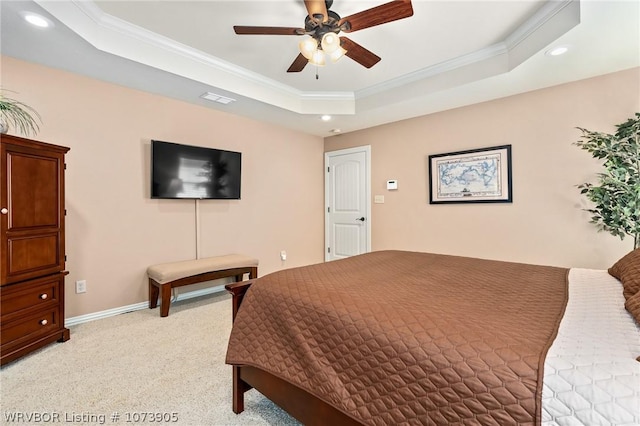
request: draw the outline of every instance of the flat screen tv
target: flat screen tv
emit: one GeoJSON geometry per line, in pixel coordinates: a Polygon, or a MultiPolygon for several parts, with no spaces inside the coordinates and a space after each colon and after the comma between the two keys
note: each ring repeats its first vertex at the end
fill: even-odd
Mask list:
{"type": "Polygon", "coordinates": [[[168,199],[240,199],[241,179],[241,153],[237,152],[151,140],[151,198],[168,199]]]}

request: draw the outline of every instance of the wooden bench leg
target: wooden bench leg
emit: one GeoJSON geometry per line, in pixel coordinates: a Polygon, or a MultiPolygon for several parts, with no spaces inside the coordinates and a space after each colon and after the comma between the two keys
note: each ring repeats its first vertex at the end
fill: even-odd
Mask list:
{"type": "Polygon", "coordinates": [[[242,282],[244,279],[244,275],[246,272],[249,276],[248,280],[249,279],[253,279],[257,278],[257,267],[249,267],[244,270],[242,274],[238,275],[235,275],[235,282],[242,282]]]}
{"type": "Polygon", "coordinates": [[[161,317],[167,317],[169,313],[169,309],[171,300],[171,285],[163,284],[161,287],[161,317]]]}
{"type": "Polygon", "coordinates": [[[158,307],[158,298],[161,297],[160,312],[162,318],[168,316],[170,307],[172,290],[173,288],[202,282],[215,280],[229,277],[233,277],[236,283],[243,282],[244,274],[249,274],[249,278],[253,279],[257,278],[257,267],[240,267],[236,268],[232,268],[207,272],[192,276],[183,277],[169,282],[161,283],[149,277],[149,308],[152,309],[158,307]]]}
{"type": "Polygon", "coordinates": [[[159,292],[159,288],[155,285],[153,283],[151,278],[149,278],[149,308],[152,309],[156,308],[158,303],[159,292]]]}

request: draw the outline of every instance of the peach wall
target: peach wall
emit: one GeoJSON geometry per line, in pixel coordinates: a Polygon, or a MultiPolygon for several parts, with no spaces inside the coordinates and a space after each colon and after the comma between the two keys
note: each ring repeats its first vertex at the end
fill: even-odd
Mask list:
{"type": "Polygon", "coordinates": [[[362,145],[372,145],[372,195],[385,195],[385,204],[372,204],[372,248],[376,250],[393,248],[453,254],[552,265],[594,268],[606,268],[634,247],[631,237],[623,241],[606,233],[598,232],[583,209],[588,205],[575,185],[594,179],[601,166],[589,154],[572,145],[580,136],[577,126],[599,131],[615,132],[614,125],[624,121],[640,109],[640,69],[636,68],[616,73],[372,128],[325,139],[325,152],[362,145]],[[428,155],[511,143],[513,160],[513,204],[430,205],[428,191],[428,155]],[[386,191],[385,181],[398,178],[398,191],[386,191]]]}
{"type": "Polygon", "coordinates": [[[260,275],[287,267],[323,261],[323,139],[244,118],[2,56],[2,87],[19,93],[15,96],[36,109],[44,120],[36,139],[71,147],[66,162],[67,251],[66,316],[72,317],[147,301],[146,267],[155,263],[192,259],[196,256],[195,200],[154,200],[149,198],[149,174],[150,140],[155,139],[243,152],[242,201],[199,200],[200,231],[200,256],[209,256],[238,252],[258,258],[260,275]],[[87,279],[87,294],[75,294],[75,280],[87,279]],[[288,252],[287,262],[281,262],[278,255],[283,248],[288,252]]]}
{"type": "Polygon", "coordinates": [[[196,257],[195,201],[150,200],[148,192],[149,142],[154,139],[243,151],[243,198],[239,201],[199,201],[201,257],[240,251],[259,258],[261,275],[287,267],[319,262],[323,260],[323,152],[366,144],[372,146],[372,194],[385,196],[385,204],[372,204],[372,246],[374,250],[393,248],[426,251],[554,265],[604,268],[632,248],[632,242],[597,232],[582,209],[587,205],[574,185],[592,179],[600,166],[586,153],[571,144],[580,136],[576,126],[607,132],[640,109],[640,69],[634,69],[329,138],[322,139],[248,119],[1,56],[2,87],[18,92],[21,100],[39,110],[44,122],[36,139],[72,147],[67,159],[67,298],[67,318],[147,301],[145,267],[155,263],[196,257]],[[503,144],[513,145],[513,204],[473,205],[428,205],[427,155],[503,144]],[[85,294],[75,295],[74,281],[86,278],[89,290],[85,294]],[[386,191],[386,179],[399,179],[399,191],[386,191]],[[281,263],[278,254],[285,248],[289,260],[281,263]]]}

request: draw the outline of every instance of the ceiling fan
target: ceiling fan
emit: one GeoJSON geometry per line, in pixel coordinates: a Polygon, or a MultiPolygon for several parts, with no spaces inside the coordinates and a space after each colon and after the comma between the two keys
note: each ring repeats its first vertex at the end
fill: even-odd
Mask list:
{"type": "Polygon", "coordinates": [[[370,68],[382,59],[378,56],[345,36],[337,37],[340,32],[348,33],[409,17],[413,15],[413,9],[410,0],[397,0],[359,12],[344,18],[330,10],[334,0],[304,0],[308,15],[305,20],[304,28],[288,27],[242,26],[234,26],[235,33],[241,35],[284,35],[309,36],[299,43],[300,52],[286,72],[301,72],[308,62],[317,65],[325,65],[325,54],[334,62],[344,55],[364,66],[370,68]]]}

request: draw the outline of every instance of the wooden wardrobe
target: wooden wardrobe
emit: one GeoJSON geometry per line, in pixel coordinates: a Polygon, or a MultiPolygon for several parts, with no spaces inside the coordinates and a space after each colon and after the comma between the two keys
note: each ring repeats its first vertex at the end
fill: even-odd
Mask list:
{"type": "Polygon", "coordinates": [[[0,135],[0,235],[0,364],[5,364],[55,341],[67,341],[70,336],[69,331],[64,325],[64,280],[68,273],[65,269],[65,244],[64,157],[70,148],[8,135],[0,135]]]}

